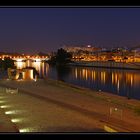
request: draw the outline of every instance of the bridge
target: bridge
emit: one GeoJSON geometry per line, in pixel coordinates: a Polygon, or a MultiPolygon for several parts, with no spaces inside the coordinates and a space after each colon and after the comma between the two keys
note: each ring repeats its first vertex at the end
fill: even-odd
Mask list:
{"type": "Polygon", "coordinates": [[[4,55],[0,55],[0,59],[4,60],[5,57],[8,57],[13,60],[17,62],[23,62],[29,60],[34,62],[38,62],[47,61],[50,59],[49,56],[43,55],[45,56],[41,55],[42,56],[38,55],[16,55],[2,54],[4,55]]]}
{"type": "Polygon", "coordinates": [[[42,58],[43,57],[35,58],[36,57],[30,58],[20,57],[16,57],[11,59],[17,62],[24,62],[29,60],[34,62],[38,62],[47,61],[50,59],[48,57],[42,58]]]}

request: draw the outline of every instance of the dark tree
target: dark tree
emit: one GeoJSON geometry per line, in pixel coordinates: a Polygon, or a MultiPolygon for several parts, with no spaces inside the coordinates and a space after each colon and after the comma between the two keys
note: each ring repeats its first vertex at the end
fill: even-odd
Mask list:
{"type": "Polygon", "coordinates": [[[10,57],[5,57],[4,60],[0,60],[0,64],[2,69],[7,70],[9,68],[15,68],[14,62],[15,61],[9,58],[10,57]]]}
{"type": "Polygon", "coordinates": [[[51,57],[51,58],[48,62],[49,64],[56,65],[56,64],[59,65],[64,65],[70,62],[71,62],[72,55],[73,54],[69,53],[63,49],[61,48],[62,49],[58,49],[57,53],[51,57]]]}
{"type": "Polygon", "coordinates": [[[47,63],[49,63],[51,65],[55,65],[56,63],[56,56],[52,56],[50,60],[47,61],[47,63]]]}
{"type": "Polygon", "coordinates": [[[72,55],[63,49],[61,48],[59,49],[58,50],[56,56],[56,63],[59,64],[65,64],[71,62],[72,55]]]}

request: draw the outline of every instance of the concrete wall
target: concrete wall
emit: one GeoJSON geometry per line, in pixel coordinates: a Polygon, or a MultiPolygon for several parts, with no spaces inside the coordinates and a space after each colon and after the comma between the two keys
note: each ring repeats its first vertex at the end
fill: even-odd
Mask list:
{"type": "Polygon", "coordinates": [[[83,62],[81,61],[78,62],[72,63],[70,64],[73,65],[86,66],[97,67],[101,67],[110,68],[114,68],[129,69],[140,69],[140,63],[138,62],[124,63],[126,62],[120,62],[106,61],[96,61],[90,62],[86,61],[88,62],[84,61],[83,62]]]}

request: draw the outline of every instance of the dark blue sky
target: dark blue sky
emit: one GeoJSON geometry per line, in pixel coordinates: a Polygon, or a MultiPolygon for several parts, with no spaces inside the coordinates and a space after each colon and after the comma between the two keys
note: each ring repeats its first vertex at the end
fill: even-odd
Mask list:
{"type": "Polygon", "coordinates": [[[12,52],[31,53],[35,53],[41,51],[47,52],[56,50],[64,45],[87,45],[89,44],[97,46],[105,47],[120,46],[118,47],[125,46],[132,47],[140,44],[140,8],[0,8],[0,51],[12,52]]]}

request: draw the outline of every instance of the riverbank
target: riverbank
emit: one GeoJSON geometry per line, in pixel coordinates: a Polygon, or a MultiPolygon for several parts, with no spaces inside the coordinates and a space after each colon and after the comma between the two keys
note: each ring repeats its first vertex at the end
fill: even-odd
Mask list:
{"type": "Polygon", "coordinates": [[[65,82],[52,79],[47,79],[47,81],[51,84],[56,84],[58,87],[58,85],[62,87],[64,86],[72,88],[76,90],[76,88],[78,92],[82,93],[95,98],[100,100],[104,100],[105,101],[114,103],[118,105],[132,109],[136,109],[140,108],[140,101],[135,99],[131,99],[127,97],[124,97],[120,96],[107,92],[106,92],[99,90],[100,91],[90,90],[92,89],[82,87],[68,83],[65,83],[65,82]]]}
{"type": "MultiPolygon", "coordinates": [[[[136,114],[135,109],[140,107],[140,102],[137,100],[133,100],[135,99],[128,100],[127,98],[113,95],[108,93],[98,92],[68,84],[62,82],[49,79],[43,80],[39,79],[37,82],[31,81],[16,81],[4,80],[0,80],[0,85],[3,87],[18,88],[22,95],[27,95],[48,103],[54,104],[67,110],[70,110],[70,112],[73,112],[71,117],[74,117],[76,112],[81,114],[79,115],[81,115],[86,117],[85,121],[89,124],[92,123],[91,128],[96,126],[98,128],[103,129],[104,124],[112,125],[113,127],[117,127],[118,131],[123,132],[139,132],[140,130],[140,124],[138,123],[140,120],[140,115],[136,114]],[[114,116],[110,112],[110,108],[117,108],[117,109],[122,111],[122,119],[119,113],[114,116]],[[93,124],[94,121],[94,126],[93,124]]],[[[88,131],[88,127],[86,125],[85,130],[87,129],[88,131]]],[[[59,121],[58,117],[55,121],[59,121]]],[[[63,125],[63,120],[61,123],[62,127],[63,125]]],[[[21,102],[22,104],[22,102],[21,98],[19,102],[21,102]]],[[[31,106],[35,109],[36,107],[31,106]]],[[[53,112],[53,109],[50,111],[53,112]]],[[[67,122],[68,124],[71,122],[67,122]]],[[[94,130],[93,128],[93,132],[95,132],[94,130]]],[[[92,129],[89,130],[92,131],[92,129]]]]}

